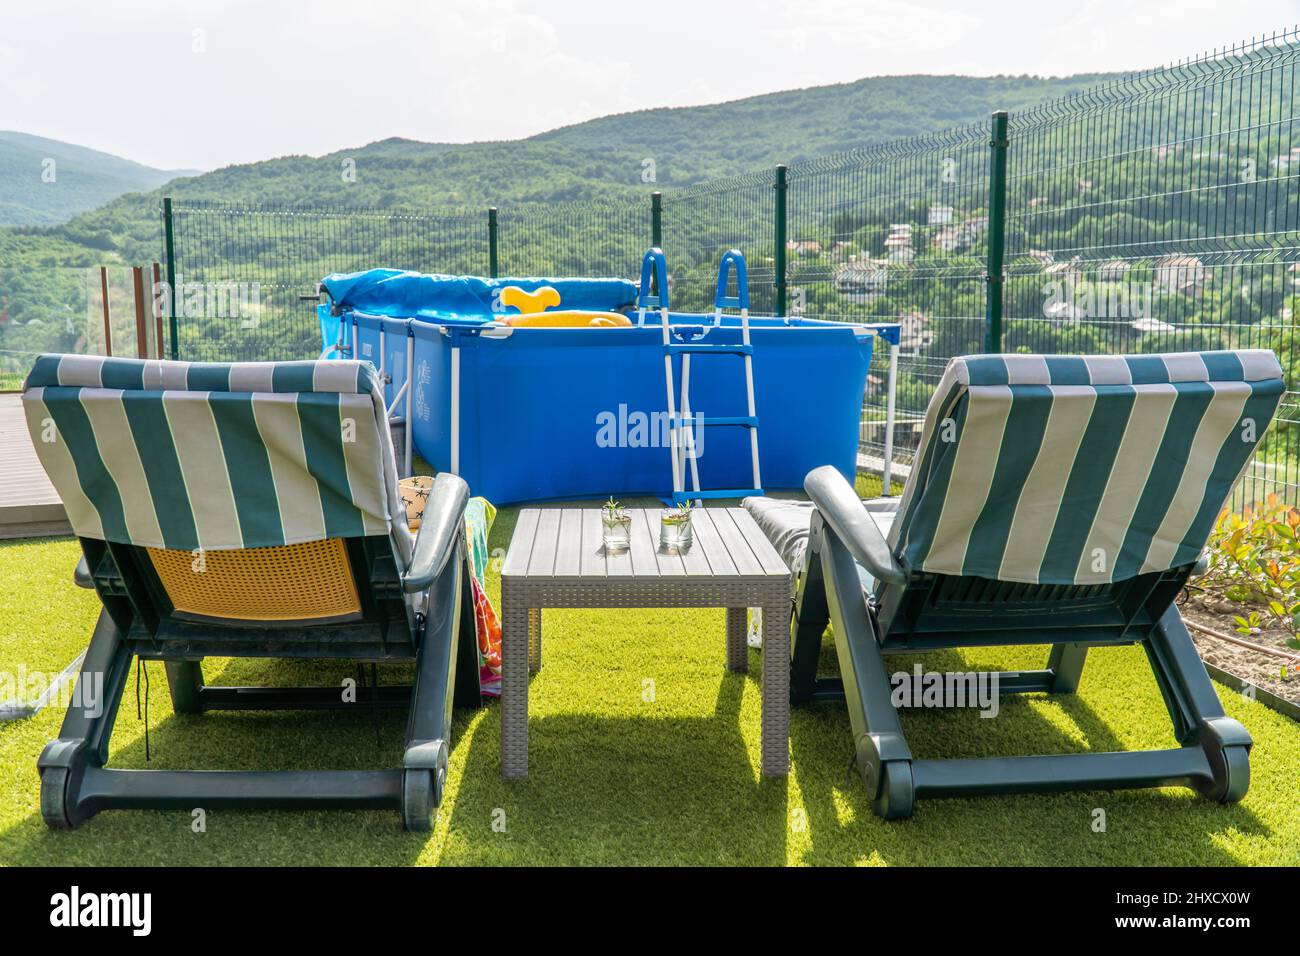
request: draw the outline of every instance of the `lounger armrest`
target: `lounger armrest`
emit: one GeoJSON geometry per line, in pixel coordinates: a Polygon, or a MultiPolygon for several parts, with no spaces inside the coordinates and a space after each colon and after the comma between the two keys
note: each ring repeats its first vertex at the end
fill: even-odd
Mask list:
{"type": "Polygon", "coordinates": [[[845,545],[858,563],[869,570],[876,580],[893,584],[906,584],[908,575],[891,552],[887,542],[850,485],[833,466],[822,466],[809,473],[803,487],[825,521],[845,545]]]}
{"type": "Polygon", "coordinates": [[[428,589],[446,566],[448,560],[454,551],[457,538],[461,531],[464,513],[468,499],[468,486],[464,480],[452,474],[446,473],[437,476],[430,492],[414,547],[413,558],[402,579],[403,589],[410,594],[428,589]]]}

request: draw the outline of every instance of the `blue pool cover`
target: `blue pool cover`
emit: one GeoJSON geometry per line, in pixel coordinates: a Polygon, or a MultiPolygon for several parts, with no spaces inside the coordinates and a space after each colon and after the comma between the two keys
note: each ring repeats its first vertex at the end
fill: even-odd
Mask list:
{"type": "Polygon", "coordinates": [[[363,273],[331,274],[320,283],[338,311],[353,311],[387,317],[443,319],[463,318],[484,319],[502,311],[496,298],[502,287],[516,286],[530,292],[544,286],[554,287],[560,294],[562,308],[567,310],[626,311],[635,305],[637,285],[629,280],[614,278],[553,278],[539,277],[490,279],[473,276],[433,275],[390,269],[375,269],[363,273]]]}

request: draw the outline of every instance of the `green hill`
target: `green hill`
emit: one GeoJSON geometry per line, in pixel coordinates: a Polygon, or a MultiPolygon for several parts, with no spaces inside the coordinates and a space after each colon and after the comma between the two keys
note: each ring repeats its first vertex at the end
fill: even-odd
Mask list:
{"type": "Polygon", "coordinates": [[[867,78],[853,82],[764,95],[714,105],[669,109],[653,109],[605,117],[541,134],[530,142],[563,145],[603,159],[614,169],[639,171],[642,159],[654,158],[659,181],[670,186],[749,171],[780,162],[790,163],[843,150],[854,149],[970,123],[986,122],[994,109],[1016,110],[1090,87],[1113,77],[1105,73],[1054,79],[1025,76],[974,77],[911,75],[867,78]]]}
{"type": "Polygon", "coordinates": [[[192,171],[168,171],[156,169],[106,153],[60,141],[13,131],[0,131],[0,225],[15,226],[50,225],[64,222],[79,214],[98,207],[124,194],[151,190],[179,176],[195,175],[192,171]]]}
{"type": "Polygon", "coordinates": [[[710,106],[656,109],[601,118],[522,140],[457,145],[390,139],[318,157],[290,156],[226,168],[169,183],[165,190],[122,196],[49,232],[88,247],[135,259],[156,258],[158,249],[157,205],[163,193],[186,200],[338,206],[404,211],[536,201],[556,202],[621,196],[658,187],[666,189],[849,148],[860,147],[985,119],[994,108],[1019,108],[1090,86],[1104,77],[1092,75],[1057,79],[1029,77],[888,77],[772,94],[710,106]],[[644,160],[654,160],[654,187],[642,181],[644,160]]]}

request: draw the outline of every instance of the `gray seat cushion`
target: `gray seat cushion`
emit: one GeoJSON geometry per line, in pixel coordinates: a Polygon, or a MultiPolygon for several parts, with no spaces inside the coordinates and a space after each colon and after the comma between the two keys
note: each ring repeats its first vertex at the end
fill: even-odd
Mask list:
{"type": "Polygon", "coordinates": [[[796,573],[802,570],[804,554],[806,550],[813,505],[808,501],[777,499],[766,497],[749,497],[742,500],[742,506],[746,509],[789,568],[796,573]]]}
{"type": "MultiPolygon", "coordinates": [[[[808,501],[762,497],[750,497],[743,500],[742,504],[789,567],[797,574],[803,570],[814,504],[808,501]]],[[[899,498],[870,498],[862,503],[883,534],[887,537],[895,516],[899,498]]],[[[864,586],[868,590],[875,585],[867,570],[858,567],[864,586]]]]}

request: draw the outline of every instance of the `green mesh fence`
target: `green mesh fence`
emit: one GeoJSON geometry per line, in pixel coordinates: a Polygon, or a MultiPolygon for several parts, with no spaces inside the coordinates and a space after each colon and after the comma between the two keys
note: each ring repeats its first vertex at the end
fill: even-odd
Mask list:
{"type": "MultiPolygon", "coordinates": [[[[916,445],[925,408],[949,357],[980,351],[984,331],[986,246],[988,222],[989,135],[987,126],[968,126],[904,142],[795,164],[788,171],[787,281],[789,314],[856,322],[897,322],[901,325],[896,413],[895,460],[907,464],[916,445]]],[[[888,350],[882,341],[875,349],[862,418],[860,452],[875,465],[883,456],[888,350]]]]}
{"type": "Polygon", "coordinates": [[[436,215],[397,214],[374,211],[178,202],[173,204],[173,246],[179,355],[188,360],[271,360],[301,358],[320,353],[320,337],[314,312],[316,284],[327,274],[354,272],[381,266],[427,272],[484,274],[488,268],[488,237],[484,210],[452,210],[436,215]]]}
{"type": "Polygon", "coordinates": [[[756,314],[773,313],[774,256],[773,239],[775,198],[773,171],[769,170],[706,183],[665,194],[662,203],[663,247],[668,264],[671,306],[676,311],[701,312],[712,311],[718,268],[722,254],[733,247],[744,253],[747,261],[751,311],[756,314]]]}
{"type": "Polygon", "coordinates": [[[1274,492],[1296,504],[1300,481],[1300,354],[1295,315],[1299,286],[1300,140],[1296,135],[1297,36],[1287,33],[1139,75],[1010,117],[1006,252],[1007,270],[1005,351],[1110,354],[1226,348],[1272,347],[1281,357],[1290,387],[1276,424],[1239,489],[1240,504],[1257,501],[1274,492]]]}
{"type": "Polygon", "coordinates": [[[651,242],[651,205],[647,195],[642,199],[602,202],[551,204],[529,204],[503,207],[498,213],[499,275],[520,277],[535,276],[613,276],[630,277],[638,274],[641,257],[651,242]]]}

